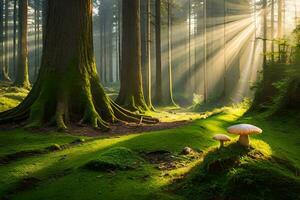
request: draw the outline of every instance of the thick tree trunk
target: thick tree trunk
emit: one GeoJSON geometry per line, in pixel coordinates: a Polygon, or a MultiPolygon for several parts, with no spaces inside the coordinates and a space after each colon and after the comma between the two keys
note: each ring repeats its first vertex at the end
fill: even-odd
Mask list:
{"type": "Polygon", "coordinates": [[[145,102],[142,86],[141,60],[141,45],[140,16],[140,0],[124,0],[123,3],[122,41],[122,61],[120,87],[120,91],[117,100],[118,103],[133,111],[142,111],[149,110],[145,102]]]}
{"type": "Polygon", "coordinates": [[[142,117],[132,113],[122,108],[109,99],[99,82],[94,58],[92,32],[92,0],[52,0],[48,2],[47,20],[41,68],[36,83],[33,87],[28,96],[18,107],[0,114],[0,124],[27,120],[27,127],[39,127],[45,124],[57,126],[60,129],[66,129],[69,123],[79,122],[97,128],[108,129],[108,122],[121,121],[155,123],[158,121],[148,117],[142,117]]]}
{"type": "Polygon", "coordinates": [[[28,0],[21,0],[23,1],[19,1],[19,12],[18,16],[19,20],[19,32],[18,37],[19,41],[18,48],[18,64],[15,82],[14,84],[17,86],[22,87],[28,88],[30,87],[28,71],[28,58],[27,37],[27,33],[28,29],[27,25],[28,11],[28,0]]]}
{"type": "Polygon", "coordinates": [[[161,54],[161,0],[156,0],[155,5],[155,14],[156,40],[156,84],[155,97],[155,101],[157,104],[161,104],[162,102],[162,79],[162,73],[161,54]]]}

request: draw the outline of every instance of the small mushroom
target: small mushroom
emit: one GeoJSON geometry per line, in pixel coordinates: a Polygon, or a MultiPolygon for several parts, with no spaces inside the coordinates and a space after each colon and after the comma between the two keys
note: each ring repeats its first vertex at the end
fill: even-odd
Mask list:
{"type": "Polygon", "coordinates": [[[230,139],[227,135],[223,134],[217,134],[212,138],[215,140],[220,141],[220,147],[221,149],[224,145],[224,142],[230,141],[230,139]]]}
{"type": "Polygon", "coordinates": [[[249,135],[256,134],[261,134],[263,130],[253,125],[247,124],[239,124],[237,125],[232,126],[227,129],[228,133],[240,135],[239,139],[239,143],[244,146],[249,147],[250,144],[249,139],[249,135]]]}

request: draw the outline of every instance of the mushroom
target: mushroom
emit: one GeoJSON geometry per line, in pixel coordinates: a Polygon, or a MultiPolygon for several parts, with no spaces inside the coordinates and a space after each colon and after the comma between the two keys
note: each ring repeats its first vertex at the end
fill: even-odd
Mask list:
{"type": "Polygon", "coordinates": [[[250,143],[249,142],[249,135],[256,134],[261,134],[263,130],[253,125],[247,124],[237,124],[239,125],[235,125],[228,128],[227,131],[232,134],[235,134],[240,135],[239,139],[239,143],[244,146],[249,147],[250,143]]]}
{"type": "Polygon", "coordinates": [[[224,142],[229,141],[230,141],[230,139],[227,135],[223,134],[217,134],[212,138],[215,140],[220,141],[220,147],[221,149],[224,145],[224,142]]]}

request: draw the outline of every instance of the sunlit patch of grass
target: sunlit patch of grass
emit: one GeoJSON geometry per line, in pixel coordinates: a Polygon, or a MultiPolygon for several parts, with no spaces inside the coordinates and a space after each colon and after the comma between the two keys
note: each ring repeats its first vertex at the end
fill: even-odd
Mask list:
{"type": "Polygon", "coordinates": [[[27,95],[29,91],[27,89],[15,87],[11,86],[12,85],[2,83],[1,85],[0,83],[0,112],[10,109],[17,106],[27,95]]]}

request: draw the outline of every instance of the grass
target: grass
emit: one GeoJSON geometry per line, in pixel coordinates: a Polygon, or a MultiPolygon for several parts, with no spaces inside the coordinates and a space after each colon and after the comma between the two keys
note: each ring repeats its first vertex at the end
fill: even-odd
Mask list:
{"type": "Polygon", "coordinates": [[[3,111],[4,111],[17,106],[27,95],[29,91],[25,89],[11,86],[9,83],[0,83],[0,112],[3,111]]]}
{"type": "MultiPolygon", "coordinates": [[[[270,120],[266,119],[264,115],[252,114],[244,116],[247,108],[239,106],[233,106],[220,109],[210,113],[202,113],[205,119],[196,119],[190,124],[180,128],[115,137],[86,139],[86,142],[60,150],[34,156],[25,157],[8,164],[0,165],[0,196],[9,199],[27,200],[42,199],[112,199],[135,199],[144,200],[160,199],[165,200],[226,198],[231,199],[259,199],[253,197],[266,195],[266,199],[275,199],[280,197],[294,199],[299,199],[297,192],[300,177],[296,173],[300,165],[299,155],[300,149],[300,142],[299,126],[292,116],[270,120]],[[211,138],[217,133],[226,133],[226,127],[237,123],[249,123],[259,126],[264,130],[263,134],[251,137],[252,150],[246,150],[233,143],[228,143],[224,149],[218,150],[218,143],[211,138]],[[152,164],[145,160],[140,160],[140,153],[163,150],[171,152],[174,156],[179,157],[182,149],[187,146],[202,152],[200,156],[172,169],[159,169],[157,164],[152,164]],[[108,170],[89,170],[82,166],[95,161],[121,167],[108,170]],[[279,190],[272,194],[268,189],[274,187],[279,190]],[[290,192],[287,196],[279,196],[278,192],[285,193],[290,192]],[[134,165],[131,170],[119,170],[129,168],[134,165]],[[223,173],[214,173],[216,169],[223,173]],[[256,191],[260,192],[258,196],[256,191]]],[[[81,137],[58,133],[33,133],[20,129],[10,131],[0,131],[0,157],[26,150],[43,149],[55,144],[60,145],[68,144],[81,137]]],[[[163,113],[156,115],[168,116],[168,112],[163,113]]],[[[236,142],[237,136],[229,135],[236,142]]],[[[174,116],[180,111],[172,111],[174,116]]]]}

